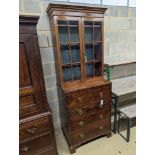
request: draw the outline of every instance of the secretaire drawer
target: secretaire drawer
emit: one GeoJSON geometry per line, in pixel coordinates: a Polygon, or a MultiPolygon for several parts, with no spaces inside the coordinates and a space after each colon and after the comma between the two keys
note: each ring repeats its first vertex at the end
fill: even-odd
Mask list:
{"type": "Polygon", "coordinates": [[[103,86],[99,86],[88,89],[84,89],[76,92],[70,92],[72,93],[68,94],[67,99],[68,105],[69,103],[69,108],[73,108],[80,107],[84,105],[88,105],[95,104],[101,100],[101,99],[106,100],[104,99],[110,98],[111,94],[111,85],[107,85],[103,86]]]}
{"type": "Polygon", "coordinates": [[[37,120],[34,120],[20,124],[19,128],[20,127],[19,135],[20,133],[20,140],[27,138],[29,138],[33,137],[33,136],[43,132],[51,130],[50,129],[50,124],[49,126],[50,122],[49,124],[49,119],[46,115],[46,117],[35,119],[37,120]]]}

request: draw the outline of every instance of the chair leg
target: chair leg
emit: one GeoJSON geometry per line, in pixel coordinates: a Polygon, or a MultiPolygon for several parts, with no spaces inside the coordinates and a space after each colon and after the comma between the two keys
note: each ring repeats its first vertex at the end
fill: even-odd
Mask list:
{"type": "Polygon", "coordinates": [[[127,142],[131,141],[130,140],[130,133],[131,123],[131,119],[129,118],[127,118],[127,142]]]}

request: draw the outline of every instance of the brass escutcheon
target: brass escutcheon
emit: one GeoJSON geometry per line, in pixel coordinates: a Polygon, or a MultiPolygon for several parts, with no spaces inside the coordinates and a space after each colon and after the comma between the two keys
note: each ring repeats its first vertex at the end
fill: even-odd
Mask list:
{"type": "Polygon", "coordinates": [[[83,115],[83,111],[80,109],[78,109],[76,110],[79,115],[83,115]]]}
{"type": "Polygon", "coordinates": [[[100,126],[99,129],[102,130],[103,130],[103,126],[100,126]]]}
{"type": "Polygon", "coordinates": [[[84,134],[80,134],[80,138],[82,139],[86,136],[84,134]]]}
{"type": "Polygon", "coordinates": [[[80,126],[83,126],[84,124],[83,120],[82,122],[81,120],[79,123],[80,126]]]}
{"type": "Polygon", "coordinates": [[[82,98],[80,97],[76,100],[80,103],[82,102],[82,98]]]}
{"type": "Polygon", "coordinates": [[[25,152],[26,152],[31,148],[29,146],[25,146],[20,149],[25,152]]]}
{"type": "Polygon", "coordinates": [[[103,119],[103,114],[100,114],[99,117],[101,119],[103,119]]]}
{"type": "Polygon", "coordinates": [[[34,134],[36,132],[37,128],[34,127],[27,130],[27,131],[32,134],[34,134]]]}

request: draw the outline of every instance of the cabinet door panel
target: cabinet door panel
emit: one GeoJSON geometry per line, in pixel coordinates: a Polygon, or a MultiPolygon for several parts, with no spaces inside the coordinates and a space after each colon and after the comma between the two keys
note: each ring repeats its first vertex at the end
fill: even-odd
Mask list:
{"type": "Polygon", "coordinates": [[[82,60],[82,48],[81,29],[81,18],[77,17],[71,18],[73,17],[55,17],[56,32],[57,38],[57,42],[59,47],[58,50],[59,67],[60,73],[60,77],[63,83],[64,82],[77,81],[81,81],[82,77],[82,64],[81,66],[82,60]]]}
{"type": "Polygon", "coordinates": [[[85,74],[83,75],[86,75],[85,79],[90,78],[88,79],[95,77],[102,76],[103,74],[103,19],[101,18],[82,18],[83,35],[84,53],[85,60],[84,71],[85,74]]]}
{"type": "Polygon", "coordinates": [[[25,37],[20,36],[19,51],[19,92],[20,98],[19,102],[20,112],[20,117],[23,117],[27,115],[41,111],[42,107],[43,107],[42,104],[45,103],[44,94],[43,90],[42,89],[41,82],[43,82],[44,81],[40,81],[40,73],[38,67],[38,62],[36,56],[36,45],[35,38],[33,37],[25,37]]]}

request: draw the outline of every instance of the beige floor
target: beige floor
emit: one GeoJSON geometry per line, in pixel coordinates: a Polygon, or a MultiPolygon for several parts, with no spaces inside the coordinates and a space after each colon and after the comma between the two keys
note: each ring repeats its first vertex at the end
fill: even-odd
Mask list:
{"type": "MultiPolygon", "coordinates": [[[[121,136],[117,134],[113,134],[111,138],[108,138],[104,137],[96,140],[80,147],[75,151],[77,152],[73,154],[76,155],[136,155],[136,127],[132,127],[134,128],[131,128],[131,139],[129,143],[126,142],[121,136]]],[[[58,131],[56,134],[57,146],[59,155],[70,155],[68,148],[68,146],[64,137],[61,131],[58,131]]],[[[126,131],[121,132],[124,134],[126,134],[126,131]]]]}

